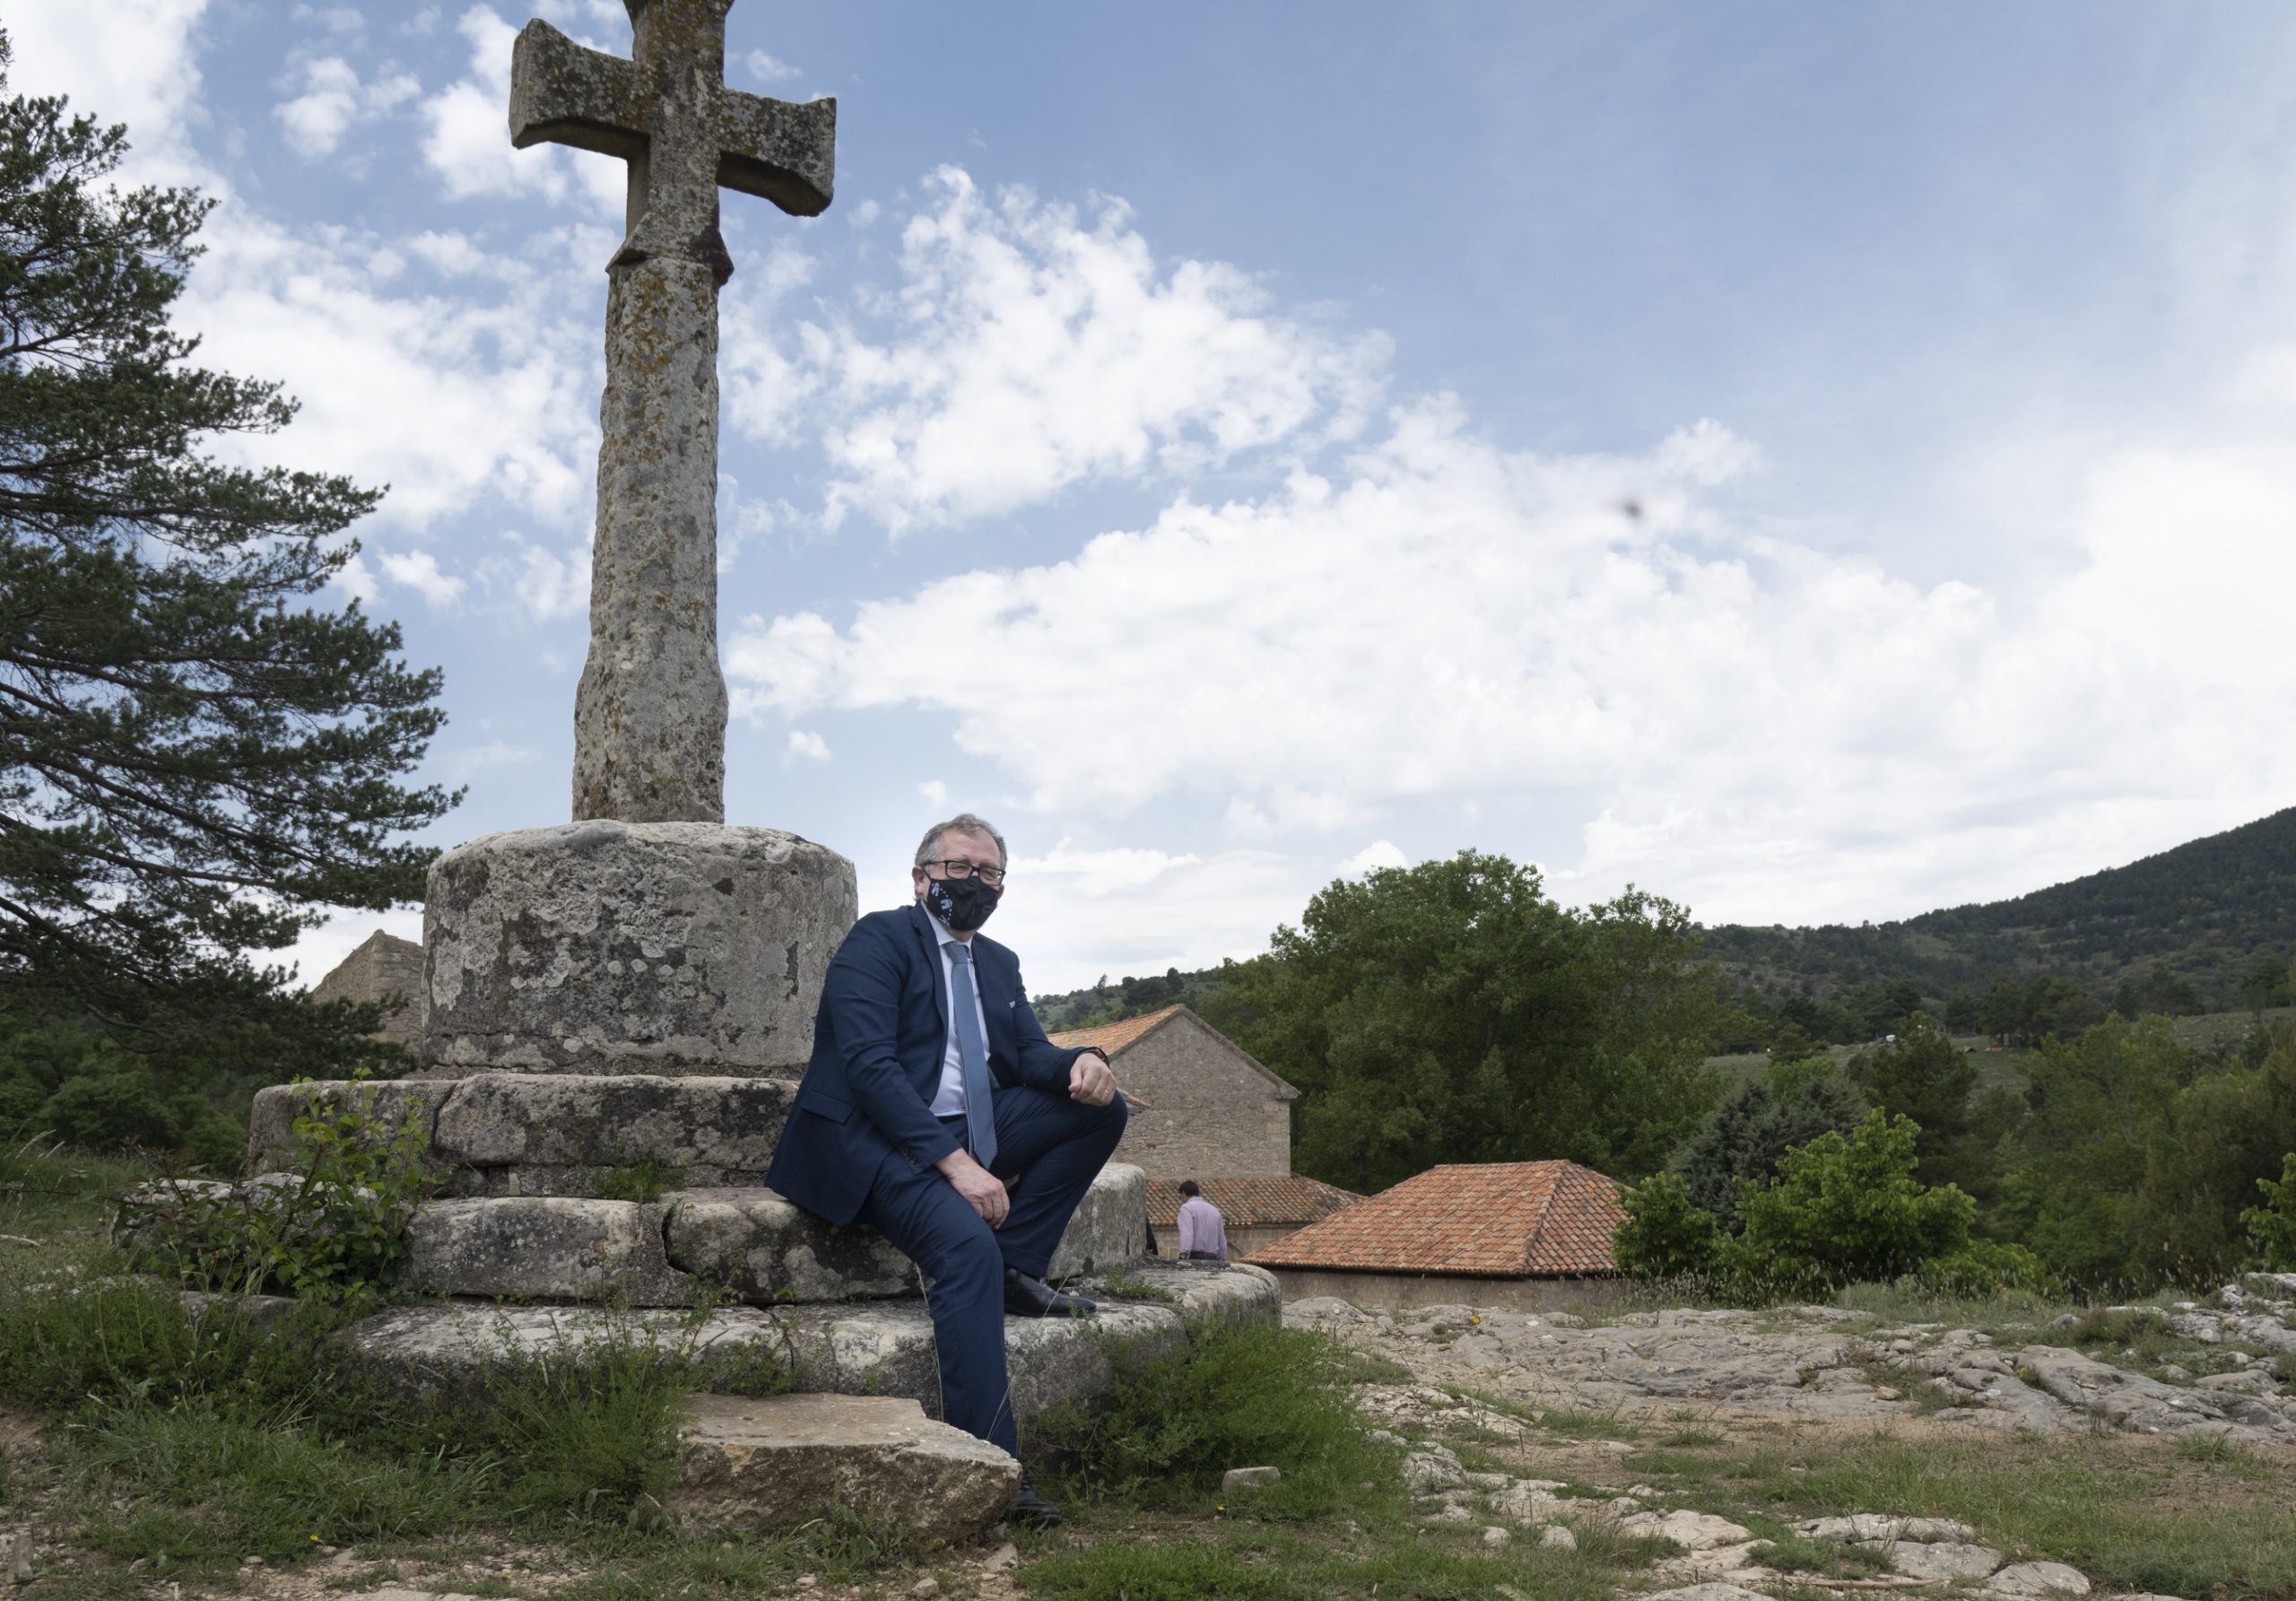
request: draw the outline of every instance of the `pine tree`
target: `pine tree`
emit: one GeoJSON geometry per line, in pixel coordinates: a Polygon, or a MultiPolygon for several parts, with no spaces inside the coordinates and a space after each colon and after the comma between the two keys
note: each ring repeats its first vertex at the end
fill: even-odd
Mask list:
{"type": "MultiPolygon", "coordinates": [[[[343,477],[227,465],[210,452],[218,439],[275,432],[295,412],[277,386],[203,370],[168,321],[212,203],[190,189],[116,187],[126,130],[68,114],[62,99],[0,98],[0,1005],[16,1017],[86,1015],[139,1054],[196,1057],[286,1075],[359,1054],[357,1014],[306,1006],[248,954],[284,944],[335,906],[378,909],[419,897],[429,853],[401,836],[442,815],[459,796],[403,783],[442,720],[438,672],[406,669],[397,628],[314,598],[357,550],[342,534],[380,497],[343,477]]],[[[10,57],[0,35],[0,94],[10,57]]]]}

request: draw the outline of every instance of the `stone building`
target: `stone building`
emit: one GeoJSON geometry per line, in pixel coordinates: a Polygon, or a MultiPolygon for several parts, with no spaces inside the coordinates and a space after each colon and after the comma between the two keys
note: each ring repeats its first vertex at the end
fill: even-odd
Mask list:
{"type": "Polygon", "coordinates": [[[1612,1243],[1623,1217],[1622,1184],[1570,1161],[1439,1165],[1251,1254],[1249,1260],[1275,1273],[1286,1301],[1331,1295],[1361,1306],[1396,1309],[1450,1303],[1531,1310],[1564,1310],[1614,1300],[1627,1283],[1619,1274],[1612,1243]]]}
{"type": "Polygon", "coordinates": [[[379,1036],[418,1054],[422,1048],[425,1022],[424,953],[422,945],[378,930],[312,987],[309,995],[315,1002],[340,1001],[356,1004],[397,1002],[387,1009],[379,1036]]]}
{"type": "Polygon", "coordinates": [[[1117,1023],[1053,1035],[1064,1046],[1097,1046],[1108,1052],[1120,1084],[1134,1105],[1115,1160],[1138,1164],[1148,1176],[1149,1214],[1161,1252],[1177,1253],[1178,1183],[1193,1178],[1223,1216],[1231,1258],[1269,1244],[1361,1199],[1352,1193],[1291,1172],[1290,1104],[1300,1092],[1185,1006],[1179,1004],[1117,1023]]]}
{"type": "Polygon", "coordinates": [[[1151,1179],[1279,1177],[1290,1175],[1290,1104],[1300,1093],[1185,1006],[1177,1005],[1124,1022],[1052,1035],[1054,1043],[1065,1047],[1097,1047],[1108,1054],[1119,1083],[1135,1103],[1115,1160],[1138,1164],[1151,1179]]]}

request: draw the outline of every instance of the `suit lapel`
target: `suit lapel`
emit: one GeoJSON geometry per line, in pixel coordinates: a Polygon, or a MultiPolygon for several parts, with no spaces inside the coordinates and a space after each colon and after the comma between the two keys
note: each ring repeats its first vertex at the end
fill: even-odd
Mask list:
{"type": "MultiPolygon", "coordinates": [[[[945,966],[941,958],[936,929],[931,918],[919,904],[913,903],[909,909],[912,929],[932,977],[936,1005],[941,1022],[942,1036],[945,1040],[952,1024],[952,1013],[945,966]]],[[[935,1072],[939,1069],[936,1057],[935,1072]]]]}

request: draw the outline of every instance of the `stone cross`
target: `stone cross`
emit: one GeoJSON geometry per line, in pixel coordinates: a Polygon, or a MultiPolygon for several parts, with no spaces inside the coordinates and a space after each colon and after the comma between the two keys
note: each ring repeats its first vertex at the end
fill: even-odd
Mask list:
{"type": "Polygon", "coordinates": [[[722,823],[726,695],[716,643],[717,293],[734,268],[718,228],[720,186],[762,196],[795,215],[816,215],[831,204],[834,158],[835,100],[793,104],[731,91],[723,83],[725,17],[734,0],[625,0],[635,32],[632,60],[587,49],[537,19],[516,39],[509,116],[514,147],[549,141],[622,157],[629,165],[625,240],[610,264],[588,657],[577,694],[573,818],[722,823]]]}

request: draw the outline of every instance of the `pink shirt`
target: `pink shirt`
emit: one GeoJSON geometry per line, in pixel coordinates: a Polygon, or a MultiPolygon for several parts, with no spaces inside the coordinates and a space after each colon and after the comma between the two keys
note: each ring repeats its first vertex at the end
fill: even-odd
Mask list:
{"type": "Polygon", "coordinates": [[[1185,1198],[1178,1209],[1178,1219],[1179,1249],[1182,1253],[1197,1252],[1225,1258],[1227,1252],[1223,1221],[1217,1208],[1199,1195],[1185,1198]]]}

